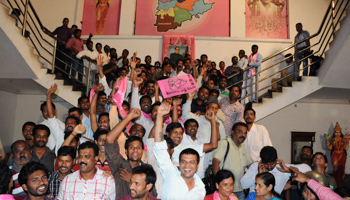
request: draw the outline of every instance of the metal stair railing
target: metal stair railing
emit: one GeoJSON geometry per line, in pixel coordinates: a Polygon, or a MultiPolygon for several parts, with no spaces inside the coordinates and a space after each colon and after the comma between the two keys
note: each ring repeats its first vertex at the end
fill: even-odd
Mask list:
{"type": "Polygon", "coordinates": [[[18,15],[15,16],[20,23],[22,31],[22,35],[28,38],[35,50],[39,57],[51,66],[52,74],[57,70],[74,80],[75,82],[85,86],[86,90],[85,91],[87,95],[93,84],[93,80],[91,70],[92,63],[89,61],[89,66],[85,66],[73,58],[65,52],[57,48],[57,44],[61,42],[58,38],[51,35],[43,25],[30,0],[7,0],[8,5],[5,6],[9,7],[15,14],[14,10],[18,12],[18,15]],[[74,70],[77,77],[79,74],[83,77],[83,81],[78,80],[76,77],[71,76],[69,72],[73,70],[74,70]],[[79,72],[79,71],[70,65],[75,62],[79,67],[79,65],[83,68],[83,72],[79,72]],[[56,65],[60,62],[63,68],[67,68],[67,72],[56,65]],[[63,60],[57,56],[58,51],[65,59],[63,60]],[[84,77],[87,80],[84,83],[84,77]]]}
{"type": "MultiPolygon", "coordinates": [[[[349,5],[350,0],[331,0],[320,26],[318,31],[312,35],[296,43],[292,44],[273,54],[269,56],[264,58],[261,64],[261,66],[266,63],[267,67],[258,72],[256,68],[247,66],[247,68],[243,70],[245,72],[252,68],[255,70],[255,80],[253,83],[242,88],[242,92],[249,87],[256,85],[256,90],[246,95],[242,94],[242,96],[239,100],[245,99],[245,98],[255,94],[259,99],[258,93],[269,88],[274,84],[278,83],[282,80],[294,75],[294,80],[296,80],[300,72],[319,62],[318,60],[309,63],[308,65],[298,69],[298,66],[306,59],[311,58],[316,55],[323,57],[328,46],[332,39],[334,39],[334,35],[339,26],[340,21],[343,19],[346,9],[349,5]],[[275,75],[281,73],[281,71],[286,69],[294,65],[294,72],[288,75],[260,88],[258,86],[264,81],[266,81],[275,75]],[[280,69],[274,72],[268,74],[263,77],[259,75],[277,66],[278,67],[290,57],[294,57],[295,59],[294,63],[280,69]],[[299,44],[315,38],[316,42],[306,48],[300,51],[295,47],[299,44]],[[309,53],[301,59],[299,61],[296,54],[302,53],[308,51],[309,53]],[[293,55],[288,57],[284,58],[283,54],[288,54],[286,53],[290,53],[293,55]],[[274,60],[273,59],[277,60],[272,64],[268,64],[268,61],[274,60]],[[283,56],[283,59],[277,59],[282,56],[283,56]]],[[[250,77],[246,77],[242,80],[237,82],[227,87],[229,88],[235,85],[239,85],[247,81],[250,77]]],[[[230,79],[240,74],[239,72],[238,72],[226,78],[230,79]]]]}

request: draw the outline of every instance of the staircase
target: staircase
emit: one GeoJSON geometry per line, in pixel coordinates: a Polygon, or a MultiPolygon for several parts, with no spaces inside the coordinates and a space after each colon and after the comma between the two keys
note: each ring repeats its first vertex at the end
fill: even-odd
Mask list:
{"type": "MultiPolygon", "coordinates": [[[[72,86],[63,84],[66,82],[62,79],[57,79],[55,74],[48,73],[48,69],[52,69],[52,56],[43,48],[53,51],[53,48],[41,39],[37,40],[34,39],[34,34],[29,34],[33,39],[22,37],[22,26],[20,22],[18,22],[18,28],[16,25],[16,19],[10,16],[12,9],[0,3],[0,28],[2,31],[1,37],[7,39],[6,48],[12,45],[18,50],[16,51],[9,51],[5,49],[1,52],[5,54],[3,57],[15,57],[19,59],[23,57],[25,66],[19,67],[23,71],[32,71],[33,73],[26,75],[26,73],[22,74],[18,71],[11,73],[14,75],[1,78],[27,78],[32,79],[46,89],[50,88],[55,82],[58,86],[57,94],[63,99],[76,107],[77,100],[83,93],[79,91],[72,91],[72,86]]],[[[48,37],[44,39],[54,43],[53,39],[48,37]]],[[[11,63],[7,63],[9,67],[5,67],[9,69],[14,67],[11,63]]],[[[33,24],[28,22],[33,29],[33,24]]]]}
{"type": "MultiPolygon", "coordinates": [[[[280,71],[269,70],[280,65],[278,64],[285,61],[277,58],[282,56],[281,55],[294,52],[294,44],[285,48],[278,52],[270,56],[266,57],[263,61],[263,67],[262,76],[258,79],[259,89],[259,103],[253,103],[253,107],[257,113],[257,121],[264,118],[320,89],[324,87],[330,87],[333,85],[326,81],[330,79],[347,80],[342,83],[344,88],[350,88],[350,79],[347,77],[350,73],[350,67],[345,73],[338,68],[344,63],[339,63],[339,55],[347,57],[350,50],[350,41],[349,37],[350,31],[350,21],[349,17],[345,16],[345,8],[349,13],[349,0],[332,0],[318,32],[310,36],[312,47],[314,51],[313,55],[319,55],[325,58],[319,71],[319,77],[302,77],[301,81],[293,81],[292,87],[284,87],[278,92],[273,92],[269,91],[271,78],[280,71]]],[[[64,80],[58,80],[54,74],[47,73],[47,69],[52,69],[54,46],[55,39],[43,33],[40,28],[35,30],[35,11],[27,10],[31,17],[28,17],[26,30],[30,31],[30,36],[28,39],[22,36],[22,25],[19,21],[18,27],[15,26],[16,20],[8,15],[13,11],[13,7],[0,4],[0,29],[4,32],[3,36],[9,39],[8,46],[13,45],[17,50],[18,54],[16,57],[24,59],[25,67],[28,71],[34,72],[26,77],[32,79],[47,89],[54,83],[58,84],[58,93],[61,98],[75,106],[76,100],[81,96],[81,92],[76,92],[72,91],[72,86],[65,84],[64,80]],[[22,44],[29,44],[27,46],[22,44]]],[[[25,10],[24,5],[20,6],[16,5],[21,8],[22,13],[25,10]]],[[[6,77],[9,78],[18,78],[16,77],[6,77]]],[[[20,21],[24,19],[21,16],[20,21]]],[[[17,2],[16,0],[10,2],[17,2]]]]}

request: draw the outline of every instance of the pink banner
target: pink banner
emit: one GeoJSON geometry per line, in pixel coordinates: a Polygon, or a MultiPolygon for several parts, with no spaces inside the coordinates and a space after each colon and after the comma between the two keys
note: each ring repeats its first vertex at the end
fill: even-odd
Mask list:
{"type": "Polygon", "coordinates": [[[191,74],[187,75],[179,76],[158,81],[159,86],[163,96],[163,98],[168,98],[170,97],[188,93],[195,91],[198,89],[196,82],[191,74]]]}
{"type": "Polygon", "coordinates": [[[82,31],[82,35],[88,35],[91,33],[94,35],[119,35],[119,26],[120,14],[121,0],[85,0],[84,5],[83,18],[82,31]]]}
{"type": "Polygon", "coordinates": [[[229,18],[230,4],[229,0],[221,0],[219,1],[209,0],[137,0],[135,30],[135,35],[185,35],[230,37],[230,23],[229,18]]]}
{"type": "Polygon", "coordinates": [[[249,38],[260,38],[283,39],[288,39],[287,12],[287,4],[288,4],[287,0],[272,0],[268,1],[264,0],[245,0],[245,19],[246,29],[245,36],[249,38]]]}

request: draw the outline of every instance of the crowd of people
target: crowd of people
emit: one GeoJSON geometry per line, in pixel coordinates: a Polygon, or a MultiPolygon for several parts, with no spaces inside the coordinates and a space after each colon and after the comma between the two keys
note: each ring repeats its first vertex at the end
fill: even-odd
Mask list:
{"type": "MultiPolygon", "coordinates": [[[[55,84],[47,90],[46,99],[40,107],[44,119],[42,123],[26,122],[22,128],[23,140],[17,140],[11,146],[11,156],[6,164],[0,164],[0,199],[123,199],[215,199],[284,199],[283,191],[290,190],[295,192],[295,198],[314,199],[344,199],[332,191],[338,187],[325,172],[327,165],[327,157],[321,152],[313,153],[311,147],[304,147],[301,153],[302,163],[293,165],[287,164],[278,158],[277,151],[273,146],[268,131],[264,126],[255,123],[256,113],[251,106],[243,106],[240,101],[242,95],[253,92],[254,75],[260,71],[262,55],[258,53],[258,45],[252,45],[250,55],[246,56],[244,50],[240,50],[238,56],[232,57],[232,65],[226,68],[223,60],[219,64],[220,71],[216,69],[216,63],[209,60],[204,53],[197,61],[188,54],[181,56],[174,55],[152,65],[152,56],[146,56],[143,64],[135,52],[130,58],[129,51],[124,49],[120,58],[115,50],[106,45],[102,54],[102,44],[97,43],[94,51],[91,36],[86,42],[87,50],[83,50],[84,41],[80,39],[81,31],[77,28],[72,39],[72,31],[68,26],[68,19],[64,19],[62,29],[67,36],[60,44],[62,49],[70,49],[75,58],[87,64],[93,63],[96,71],[95,86],[88,95],[80,97],[77,101],[77,107],[70,108],[64,122],[56,117],[56,109],[52,97],[59,87],[55,84]],[[164,98],[157,81],[191,73],[199,89],[186,94],[164,98]],[[247,91],[241,89],[243,84],[247,84],[247,91]],[[296,182],[301,182],[299,191],[296,182]]],[[[248,101],[253,102],[257,99],[251,94],[248,101]]],[[[57,28],[54,34],[61,32],[57,28]]],[[[74,67],[79,71],[79,66],[74,67]]]]}

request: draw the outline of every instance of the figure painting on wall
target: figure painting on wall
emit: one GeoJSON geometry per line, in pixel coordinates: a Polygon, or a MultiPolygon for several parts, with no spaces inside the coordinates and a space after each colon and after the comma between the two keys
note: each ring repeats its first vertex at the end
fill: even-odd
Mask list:
{"type": "Polygon", "coordinates": [[[333,135],[332,137],[328,134],[329,135],[325,135],[327,145],[327,149],[331,150],[332,163],[333,167],[333,176],[337,183],[338,187],[341,187],[342,185],[343,178],[345,177],[345,170],[347,151],[348,150],[349,138],[350,134],[348,133],[344,136],[343,136],[341,127],[339,126],[338,121],[335,126],[333,135]]]}
{"type": "Polygon", "coordinates": [[[246,0],[246,37],[255,38],[262,38],[283,39],[287,39],[288,36],[287,31],[287,0],[246,0]]]}
{"type": "Polygon", "coordinates": [[[104,27],[106,23],[106,19],[109,7],[111,0],[95,0],[96,6],[96,35],[102,35],[103,33],[104,27]]]}

